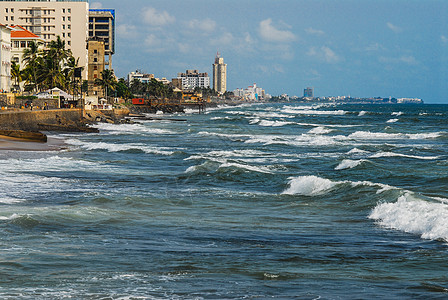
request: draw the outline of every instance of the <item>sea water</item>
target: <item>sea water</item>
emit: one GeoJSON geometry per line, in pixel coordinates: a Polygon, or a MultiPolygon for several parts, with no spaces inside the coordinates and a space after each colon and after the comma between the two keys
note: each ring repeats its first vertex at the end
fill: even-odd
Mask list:
{"type": "Polygon", "coordinates": [[[165,120],[122,125],[98,124],[99,134],[49,134],[65,141],[64,149],[34,152],[0,151],[0,299],[390,299],[394,298],[411,299],[448,298],[448,105],[349,105],[297,103],[245,105],[209,109],[204,115],[191,111],[183,115],[164,115],[165,120]],[[185,119],[181,123],[170,118],[185,119]]]}

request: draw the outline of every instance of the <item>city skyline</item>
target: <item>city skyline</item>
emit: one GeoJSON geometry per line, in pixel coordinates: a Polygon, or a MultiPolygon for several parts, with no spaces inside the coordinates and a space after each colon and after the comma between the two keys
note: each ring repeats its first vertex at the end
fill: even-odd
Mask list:
{"type": "Polygon", "coordinates": [[[420,97],[427,103],[448,103],[448,54],[448,3],[434,0],[428,1],[356,1],[352,0],[336,1],[304,1],[300,0],[256,1],[215,1],[193,0],[187,3],[171,0],[161,2],[136,0],[125,3],[117,0],[92,0],[89,8],[111,8],[116,10],[116,53],[114,57],[114,66],[117,76],[124,77],[133,70],[140,69],[160,77],[173,78],[180,70],[197,69],[212,73],[212,64],[216,51],[220,52],[228,64],[227,77],[227,90],[232,90],[256,83],[264,87],[269,94],[276,95],[283,93],[300,96],[306,86],[314,86],[316,96],[350,95],[356,97],[420,97]]]}

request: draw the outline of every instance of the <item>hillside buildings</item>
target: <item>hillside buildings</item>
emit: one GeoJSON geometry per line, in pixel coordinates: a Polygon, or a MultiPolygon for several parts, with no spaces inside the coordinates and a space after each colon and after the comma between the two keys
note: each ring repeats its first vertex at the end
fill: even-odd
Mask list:
{"type": "Polygon", "coordinates": [[[12,51],[11,42],[11,28],[7,26],[0,24],[0,59],[1,63],[0,68],[0,91],[9,91],[11,84],[11,49],[12,51]]]}
{"type": "Polygon", "coordinates": [[[137,70],[138,71],[132,72],[131,71],[128,75],[128,83],[131,84],[134,80],[138,80],[143,83],[148,84],[154,77],[155,79],[154,74],[145,74],[137,70]]]}
{"type": "Polygon", "coordinates": [[[210,78],[208,73],[201,73],[197,70],[186,70],[186,73],[178,73],[177,78],[172,78],[172,84],[181,90],[193,90],[196,88],[210,88],[210,78]]]}
{"type": "MultiPolygon", "coordinates": [[[[87,42],[89,6],[88,0],[76,0],[40,1],[36,0],[20,1],[6,1],[0,1],[0,22],[11,26],[18,25],[40,37],[47,43],[59,36],[66,42],[66,47],[72,51],[74,57],[79,59],[79,66],[87,66],[88,55],[85,42],[87,42]]],[[[83,77],[87,79],[87,68],[85,68],[83,77]]]]}
{"type": "Polygon", "coordinates": [[[219,51],[215,58],[215,62],[213,65],[213,89],[220,94],[224,94],[226,92],[227,88],[227,64],[224,63],[224,58],[220,57],[219,51]]]}

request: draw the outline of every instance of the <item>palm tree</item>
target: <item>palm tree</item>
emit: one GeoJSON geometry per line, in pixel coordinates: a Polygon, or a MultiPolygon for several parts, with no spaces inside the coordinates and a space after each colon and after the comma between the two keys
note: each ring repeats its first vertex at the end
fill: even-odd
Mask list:
{"type": "Polygon", "coordinates": [[[11,77],[15,82],[14,88],[18,90],[19,91],[21,90],[20,86],[20,82],[24,81],[23,80],[22,76],[22,72],[20,69],[20,65],[13,61],[11,67],[11,77]]]}
{"type": "Polygon", "coordinates": [[[99,85],[105,90],[105,94],[106,100],[108,97],[108,91],[113,90],[111,91],[115,91],[117,82],[113,71],[108,69],[105,69],[105,70],[101,72],[101,78],[102,79],[98,78],[95,80],[95,84],[99,85]]]}
{"type": "Polygon", "coordinates": [[[35,41],[32,41],[28,43],[28,48],[25,49],[23,53],[23,60],[25,64],[25,66],[30,68],[31,70],[32,78],[35,85],[34,84],[34,89],[37,89],[37,67],[39,63],[39,56],[41,53],[39,46],[35,41]]]}

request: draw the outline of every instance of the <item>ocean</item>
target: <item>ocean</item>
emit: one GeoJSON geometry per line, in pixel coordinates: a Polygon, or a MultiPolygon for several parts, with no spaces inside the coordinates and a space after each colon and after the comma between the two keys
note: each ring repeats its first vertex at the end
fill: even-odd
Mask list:
{"type": "Polygon", "coordinates": [[[322,103],[276,103],[217,107],[201,115],[192,110],[184,114],[158,116],[166,120],[141,121],[137,124],[98,124],[99,134],[50,134],[50,137],[64,140],[66,146],[48,151],[0,151],[0,299],[448,299],[448,105],[357,105],[322,103]]]}

